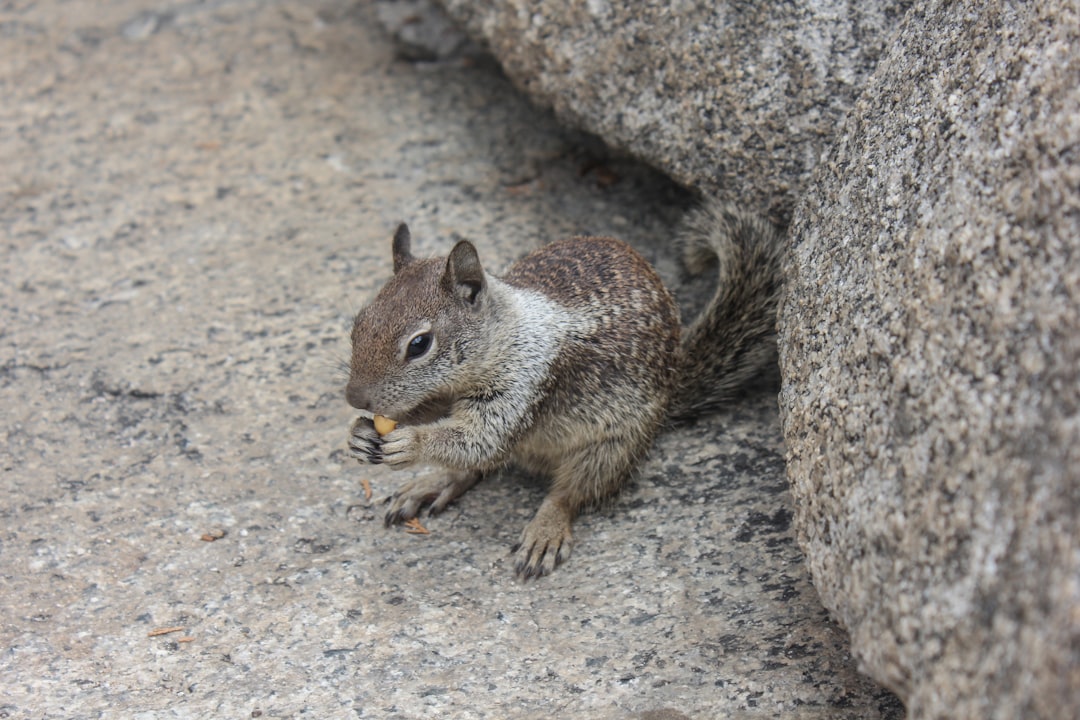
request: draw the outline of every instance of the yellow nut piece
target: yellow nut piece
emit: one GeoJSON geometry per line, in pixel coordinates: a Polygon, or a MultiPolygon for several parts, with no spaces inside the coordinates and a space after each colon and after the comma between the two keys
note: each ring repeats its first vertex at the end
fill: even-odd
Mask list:
{"type": "Polygon", "coordinates": [[[373,422],[377,433],[381,436],[388,434],[396,428],[397,422],[381,415],[374,415],[373,422]]]}

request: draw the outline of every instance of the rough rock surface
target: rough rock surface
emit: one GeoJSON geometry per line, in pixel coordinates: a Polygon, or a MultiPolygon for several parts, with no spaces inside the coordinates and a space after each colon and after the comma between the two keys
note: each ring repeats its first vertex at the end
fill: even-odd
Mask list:
{"type": "Polygon", "coordinates": [[[913,718],[1078,718],[1080,694],[1080,15],[1076,2],[920,3],[909,15],[795,214],[789,295],[781,312],[782,406],[798,533],[822,599],[850,632],[861,667],[903,697],[913,718]]]}
{"type": "Polygon", "coordinates": [[[0,4],[0,670],[0,718],[682,717],[899,718],[896,698],[856,672],[845,634],[825,615],[794,539],[775,399],[759,394],[714,417],[662,436],[636,484],[607,511],[580,519],[574,558],[552,577],[526,585],[513,580],[508,551],[544,490],[512,473],[483,483],[416,535],[382,525],[379,506],[366,502],[361,480],[369,479],[378,498],[409,475],[360,468],[344,454],[351,413],[343,399],[350,316],[390,271],[389,238],[396,220],[410,220],[419,253],[445,252],[457,235],[471,238],[495,267],[545,240],[573,232],[615,233],[633,242],[671,278],[677,275],[666,240],[686,198],[656,174],[590,154],[483,64],[407,64],[378,32],[371,4],[340,0],[181,2],[72,0],[0,4]]]}
{"type": "Polygon", "coordinates": [[[858,3],[830,0],[811,2],[663,0],[623,3],[606,0],[440,0],[456,20],[488,45],[513,81],[541,104],[553,107],[560,117],[653,164],[683,184],[768,213],[782,223],[789,219],[791,208],[884,47],[909,0],[879,0],[858,3]]]}

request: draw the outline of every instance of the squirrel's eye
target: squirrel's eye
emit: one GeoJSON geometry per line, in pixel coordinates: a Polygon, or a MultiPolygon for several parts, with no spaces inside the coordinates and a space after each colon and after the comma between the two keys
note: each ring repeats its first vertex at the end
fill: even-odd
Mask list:
{"type": "Polygon", "coordinates": [[[426,353],[430,347],[432,338],[430,333],[422,333],[417,335],[410,340],[406,350],[406,359],[414,359],[419,357],[426,353]]]}

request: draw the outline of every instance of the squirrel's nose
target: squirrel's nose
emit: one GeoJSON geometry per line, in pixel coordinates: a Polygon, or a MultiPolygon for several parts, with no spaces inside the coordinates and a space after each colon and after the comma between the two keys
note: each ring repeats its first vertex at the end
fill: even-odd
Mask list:
{"type": "Polygon", "coordinates": [[[359,385],[350,383],[346,387],[346,400],[352,407],[362,410],[370,410],[370,399],[367,393],[363,387],[359,385]]]}

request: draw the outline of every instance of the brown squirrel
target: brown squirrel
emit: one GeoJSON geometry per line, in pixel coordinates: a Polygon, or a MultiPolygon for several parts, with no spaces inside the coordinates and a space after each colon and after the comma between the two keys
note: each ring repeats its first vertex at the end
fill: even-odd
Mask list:
{"type": "Polygon", "coordinates": [[[686,419],[722,404],[775,359],[775,319],[781,284],[781,233],[762,219],[724,207],[708,205],[690,214],[683,236],[685,265],[694,274],[717,262],[720,279],[714,297],[694,322],[682,331],[675,301],[647,261],[627,244],[608,237],[578,237],[551,243],[517,261],[500,278],[485,272],[472,243],[460,240],[445,259],[417,259],[410,254],[410,230],[402,223],[392,239],[393,276],[354,321],[347,400],[353,407],[398,421],[395,429],[380,437],[370,417],[359,417],[351,428],[350,452],[361,461],[400,468],[419,463],[437,464],[451,471],[445,477],[407,481],[388,501],[387,525],[415,518],[424,505],[438,513],[487,474],[511,463],[552,478],[551,489],[515,547],[515,573],[526,579],[548,574],[571,554],[571,525],[578,512],[613,496],[631,475],[667,419],[686,419]]]}

